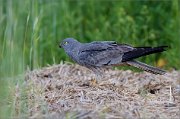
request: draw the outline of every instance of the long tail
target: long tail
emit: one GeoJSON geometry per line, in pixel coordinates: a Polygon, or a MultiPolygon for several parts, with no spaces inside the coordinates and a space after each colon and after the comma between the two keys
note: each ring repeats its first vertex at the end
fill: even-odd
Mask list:
{"type": "Polygon", "coordinates": [[[151,54],[165,51],[168,46],[161,46],[157,47],[137,47],[133,50],[125,53],[124,54],[122,57],[122,62],[129,61],[136,58],[143,56],[145,56],[151,54]]]}
{"type": "Polygon", "coordinates": [[[131,61],[127,61],[126,63],[130,65],[143,70],[154,74],[158,74],[162,75],[166,73],[167,72],[163,70],[156,67],[151,66],[144,63],[137,61],[133,60],[131,61]]]}

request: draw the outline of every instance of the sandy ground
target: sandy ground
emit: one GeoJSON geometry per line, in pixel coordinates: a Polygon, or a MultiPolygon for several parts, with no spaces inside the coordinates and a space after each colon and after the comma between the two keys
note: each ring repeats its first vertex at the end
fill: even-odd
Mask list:
{"type": "Polygon", "coordinates": [[[147,118],[154,119],[158,118],[167,119],[179,119],[180,115],[180,71],[171,71],[162,76],[160,75],[156,75],[144,72],[139,73],[128,70],[124,71],[120,70],[114,70],[110,69],[105,71],[102,78],[98,80],[98,84],[94,81],[95,77],[95,74],[85,68],[78,65],[66,64],[61,64],[59,65],[51,66],[38,70],[28,71],[26,75],[26,79],[25,83],[28,96],[28,100],[29,116],[33,118],[45,117],[55,119],[63,118],[72,119],[94,119],[98,118],[107,119],[115,118],[113,119],[130,119],[147,118]]]}

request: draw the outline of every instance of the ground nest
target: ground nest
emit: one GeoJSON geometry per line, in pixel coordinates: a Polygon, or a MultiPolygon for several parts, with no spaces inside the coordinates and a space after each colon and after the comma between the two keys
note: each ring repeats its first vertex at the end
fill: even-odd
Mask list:
{"type": "Polygon", "coordinates": [[[96,119],[96,118],[100,119],[109,118],[107,119],[115,118],[119,119],[120,118],[125,119],[152,118],[150,119],[159,118],[168,119],[172,118],[174,119],[180,117],[180,72],[176,71],[171,71],[162,76],[160,75],[156,75],[144,72],[139,73],[128,70],[124,71],[120,70],[115,70],[109,69],[104,71],[103,76],[97,83],[94,82],[95,74],[89,70],[83,67],[78,65],[68,64],[61,64],[59,65],[51,66],[38,70],[28,71],[26,75],[26,81],[25,81],[29,102],[28,102],[30,110],[30,117],[35,118],[42,117],[53,118],[67,118],[72,119],[70,118],[96,119]]]}

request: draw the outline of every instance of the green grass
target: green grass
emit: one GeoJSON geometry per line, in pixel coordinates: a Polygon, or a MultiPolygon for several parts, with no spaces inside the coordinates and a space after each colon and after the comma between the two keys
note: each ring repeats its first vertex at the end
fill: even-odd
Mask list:
{"type": "MultiPolygon", "coordinates": [[[[94,0],[88,0],[84,1],[79,0],[75,1],[71,0],[16,0],[1,0],[0,4],[0,79],[0,99],[4,100],[8,98],[13,102],[10,92],[16,87],[17,83],[20,85],[22,80],[13,78],[18,74],[23,74],[29,66],[30,69],[39,68],[45,66],[48,64],[57,64],[62,60],[70,60],[65,54],[64,51],[58,48],[58,43],[63,39],[69,37],[73,37],[82,42],[89,42],[95,40],[114,40],[120,43],[127,43],[136,46],[150,46],[166,45],[170,46],[170,50],[160,55],[154,55],[139,59],[147,63],[155,65],[159,59],[163,59],[167,61],[165,68],[168,69],[174,68],[179,70],[180,66],[179,58],[180,60],[180,39],[180,22],[179,4],[178,0],[168,1],[169,0],[159,1],[127,1],[123,0],[119,1],[102,0],[98,1],[94,0]],[[6,78],[4,77],[12,77],[12,80],[6,78]]],[[[16,113],[12,111],[15,107],[11,106],[9,107],[0,107],[0,112],[4,111],[3,114],[6,115],[11,112],[10,116],[12,116],[16,113]]]]}

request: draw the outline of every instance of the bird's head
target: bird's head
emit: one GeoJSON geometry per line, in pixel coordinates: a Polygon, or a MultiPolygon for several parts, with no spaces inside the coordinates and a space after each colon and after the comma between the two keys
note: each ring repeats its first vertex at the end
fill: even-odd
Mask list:
{"type": "Polygon", "coordinates": [[[68,38],[64,39],[61,43],[60,41],[59,47],[65,49],[65,50],[72,49],[78,45],[76,44],[80,44],[79,43],[76,39],[71,38],[68,38]]]}

